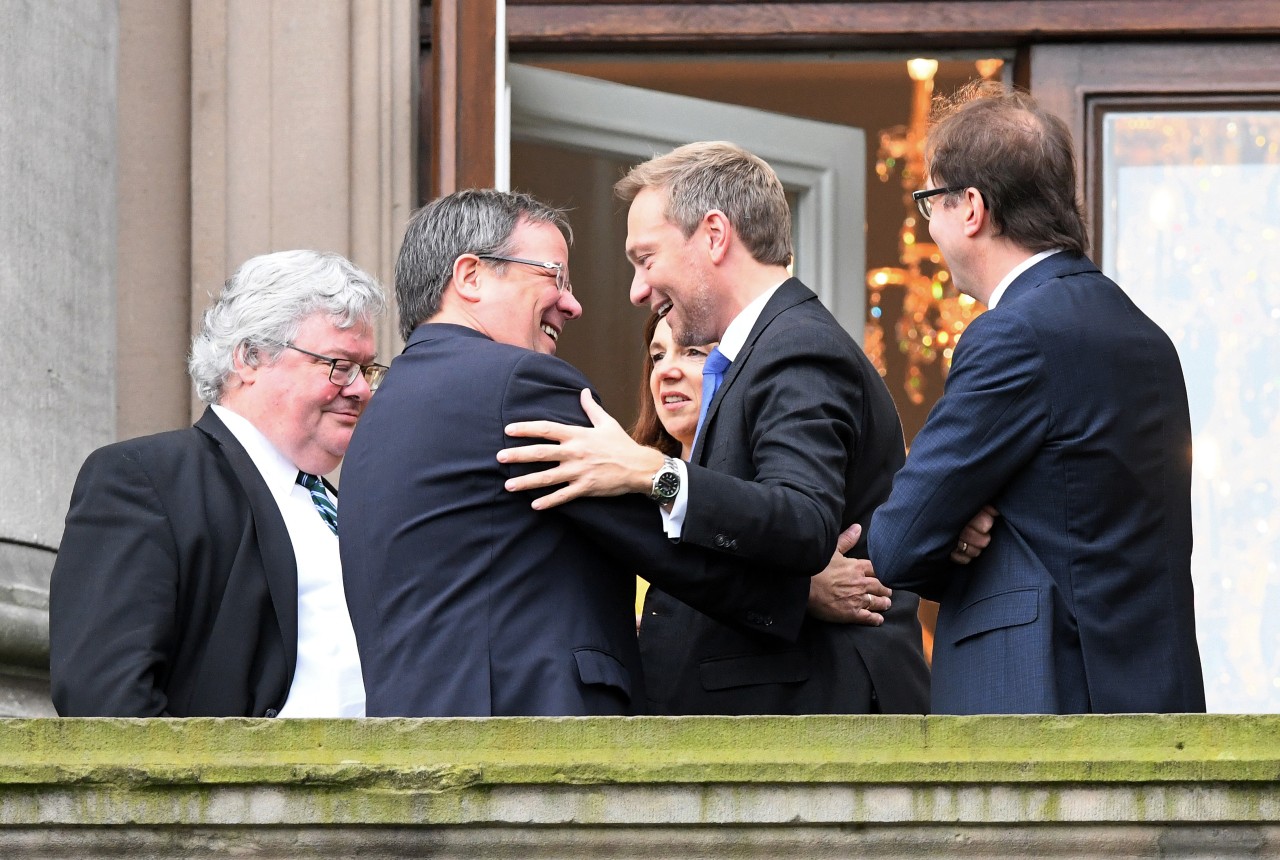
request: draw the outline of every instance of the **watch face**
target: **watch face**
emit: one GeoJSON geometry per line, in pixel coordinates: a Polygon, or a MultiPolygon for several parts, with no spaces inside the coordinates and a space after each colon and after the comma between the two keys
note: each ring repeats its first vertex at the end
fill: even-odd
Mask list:
{"type": "Polygon", "coordinates": [[[667,471],[658,475],[655,481],[654,494],[661,499],[672,499],[678,494],[679,488],[679,474],[673,471],[667,471]]]}

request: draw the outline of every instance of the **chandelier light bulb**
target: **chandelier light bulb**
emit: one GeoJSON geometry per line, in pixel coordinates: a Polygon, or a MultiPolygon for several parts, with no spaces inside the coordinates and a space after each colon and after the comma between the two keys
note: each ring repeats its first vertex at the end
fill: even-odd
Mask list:
{"type": "Polygon", "coordinates": [[[938,61],[934,59],[918,58],[907,61],[908,74],[913,81],[927,81],[932,80],[938,69],[938,61]]]}

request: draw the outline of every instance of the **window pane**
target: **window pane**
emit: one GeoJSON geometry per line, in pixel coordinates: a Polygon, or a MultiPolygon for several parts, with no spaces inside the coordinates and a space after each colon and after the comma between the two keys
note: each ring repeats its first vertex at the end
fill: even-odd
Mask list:
{"type": "Polygon", "coordinates": [[[1174,339],[1188,384],[1194,443],[1193,499],[1196,615],[1210,711],[1224,712],[1280,712],[1280,406],[1280,110],[1110,112],[1103,122],[1102,267],[1174,339]]]}

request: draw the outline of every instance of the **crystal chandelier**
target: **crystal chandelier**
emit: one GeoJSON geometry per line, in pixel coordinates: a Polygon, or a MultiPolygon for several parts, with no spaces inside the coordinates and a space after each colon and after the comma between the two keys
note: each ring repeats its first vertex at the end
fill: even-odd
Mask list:
{"type": "MultiPolygon", "coordinates": [[[[899,231],[899,265],[870,269],[866,277],[871,318],[866,330],[865,350],[883,377],[887,374],[885,349],[895,349],[906,358],[904,394],[915,405],[924,402],[926,368],[940,363],[940,376],[946,377],[955,345],[968,323],[985,308],[954,288],[937,246],[928,240],[927,225],[920,217],[910,192],[925,186],[924,143],[938,62],[932,59],[911,59],[906,66],[913,85],[910,122],[880,131],[876,170],[881,182],[890,182],[896,175],[901,184],[905,216],[899,231]],[[896,316],[888,331],[885,325],[896,316]],[[888,306],[900,301],[900,308],[888,306]]],[[[983,78],[993,77],[1002,66],[1002,60],[982,60],[976,64],[983,78]]]]}

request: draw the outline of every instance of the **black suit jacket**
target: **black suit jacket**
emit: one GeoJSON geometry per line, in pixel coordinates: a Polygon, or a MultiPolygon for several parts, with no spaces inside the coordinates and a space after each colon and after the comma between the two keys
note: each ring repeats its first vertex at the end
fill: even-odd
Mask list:
{"type": "Polygon", "coordinates": [[[589,385],[580,372],[558,358],[495,342],[475,330],[451,324],[430,323],[418,326],[361,418],[344,462],[342,559],[347,596],[361,658],[369,716],[441,716],[629,714],[644,711],[643,683],[634,625],[634,571],[641,568],[686,599],[763,636],[794,636],[804,612],[807,578],[754,570],[720,554],[679,547],[664,537],[656,504],[638,495],[581,499],[543,513],[530,509],[533,495],[507,493],[503,482],[517,471],[496,461],[499,449],[529,442],[504,435],[509,422],[538,419],[585,424],[579,393],[589,385]]]}
{"type": "Polygon", "coordinates": [[[90,454],[77,478],[50,586],[50,670],[54,705],[63,716],[272,716],[286,700],[296,661],[297,625],[297,570],[292,544],[274,499],[249,455],[211,409],[192,428],[111,444],[90,454]]]}
{"type": "MultiPolygon", "coordinates": [[[[873,509],[883,501],[904,458],[902,428],[888,390],[867,358],[810,290],[791,278],[770,298],[712,401],[689,468],[689,501],[681,540],[766,564],[820,571],[831,558],[839,532],[854,522],[868,525],[873,509]]],[[[882,628],[833,624],[807,618],[795,643],[770,642],[739,633],[678,601],[657,585],[647,593],[640,639],[653,711],[680,714],[927,712],[928,670],[924,661],[915,595],[898,591],[882,628]]],[[[850,555],[866,558],[865,537],[850,555]]]]}

